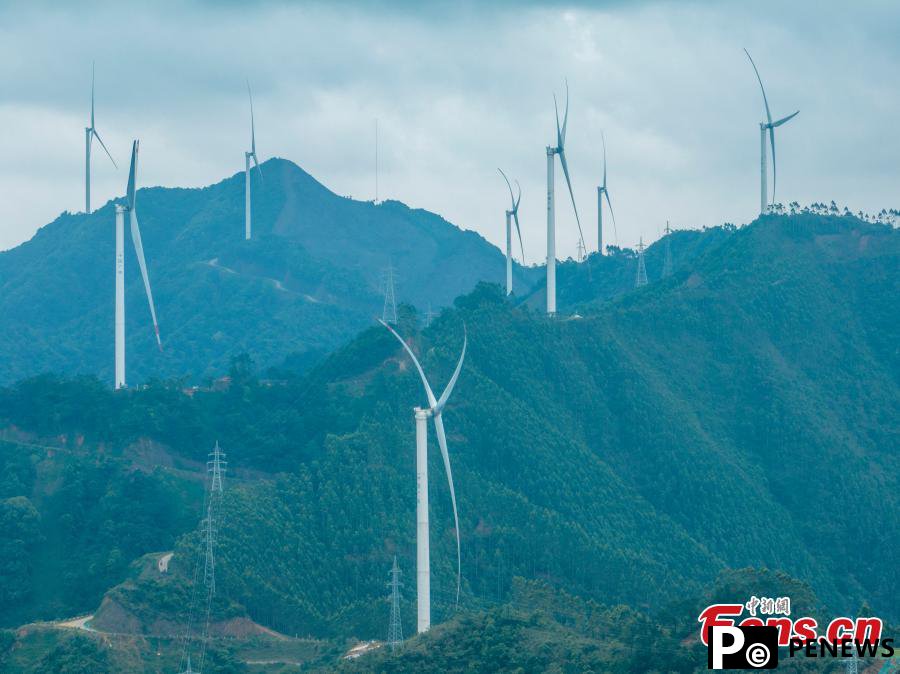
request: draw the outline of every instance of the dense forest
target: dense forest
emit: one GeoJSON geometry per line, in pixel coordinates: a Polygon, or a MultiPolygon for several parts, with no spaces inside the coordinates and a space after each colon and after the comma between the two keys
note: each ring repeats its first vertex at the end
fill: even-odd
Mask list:
{"type": "MultiPolygon", "coordinates": [[[[592,617],[578,630],[564,619],[516,605],[533,582],[606,610],[633,611],[636,629],[655,631],[662,620],[677,623],[657,647],[665,650],[695,629],[693,604],[736,568],[767,568],[796,579],[824,613],[854,612],[866,601],[874,613],[897,622],[900,600],[889,561],[900,555],[900,530],[884,525],[875,538],[861,533],[876,512],[882,524],[900,519],[897,457],[900,236],[892,228],[848,216],[769,216],[736,231],[712,232],[718,240],[677,265],[673,275],[630,293],[593,301],[572,297],[580,316],[549,319],[527,303],[509,302],[498,287],[483,283],[424,328],[411,306],[402,308],[399,331],[409,338],[433,384],[441,389],[458,357],[464,324],[470,343],[462,375],[445,417],[459,505],[463,560],[463,599],[454,605],[455,551],[448,492],[438,455],[432,454],[432,562],[436,642],[450,672],[479,648],[486,664],[524,642],[524,670],[566,657],[583,669],[605,669],[610,655],[592,617]],[[486,628],[493,636],[480,641],[473,635],[486,628]]],[[[412,407],[425,401],[416,374],[390,333],[374,325],[304,374],[286,367],[265,372],[248,356],[233,357],[227,387],[192,389],[172,379],[117,393],[92,378],[37,377],[0,389],[4,564],[0,617],[4,626],[95,611],[103,600],[110,628],[124,616],[149,635],[185,600],[195,554],[206,455],[216,440],[228,452],[229,466],[220,543],[218,619],[240,616],[287,634],[327,639],[385,637],[387,572],[396,553],[413,594],[415,495],[412,407]],[[174,548],[171,575],[144,575],[129,564],[142,555],[174,548]]],[[[423,671],[420,644],[393,659],[379,654],[381,671],[423,671]]],[[[412,626],[412,603],[405,602],[404,624],[412,626]]]]}

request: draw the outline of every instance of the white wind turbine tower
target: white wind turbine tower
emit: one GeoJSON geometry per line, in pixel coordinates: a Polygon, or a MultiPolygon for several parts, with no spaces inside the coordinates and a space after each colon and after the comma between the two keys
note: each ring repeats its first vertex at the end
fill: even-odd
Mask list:
{"type": "Polygon", "coordinates": [[[554,155],[559,155],[562,168],[564,172],[577,222],[581,244],[584,245],[584,239],[576,206],[564,150],[567,126],[568,106],[568,86],[566,80],[566,105],[562,127],[559,126],[558,107],[554,94],[554,105],[556,113],[557,143],[555,147],[546,146],[547,166],[547,301],[547,313],[553,316],[556,312],[556,272],[555,235],[555,204],[554,155]]]}
{"type": "Polygon", "coordinates": [[[605,137],[601,131],[601,135],[603,150],[603,180],[602,185],[598,186],[597,191],[598,204],[597,208],[598,216],[598,252],[602,255],[604,254],[603,239],[603,209],[602,204],[604,195],[605,196],[613,222],[614,231],[616,227],[614,215],[607,187],[607,165],[606,154],[605,137]]]}
{"type": "Polygon", "coordinates": [[[91,214],[90,200],[91,154],[92,141],[95,137],[103,148],[116,169],[117,167],[116,163],[97,132],[95,126],[94,85],[94,67],[92,63],[91,111],[90,126],[85,128],[85,148],[86,152],[85,157],[85,213],[91,214]]]}
{"type": "Polygon", "coordinates": [[[769,205],[767,195],[767,159],[766,132],[768,131],[770,138],[772,153],[773,184],[772,197],[772,203],[774,204],[777,177],[775,147],[775,134],[774,129],[786,123],[798,114],[799,110],[773,123],[763,84],[756,65],[748,51],[744,49],[745,53],[750,61],[759,82],[761,89],[768,121],[760,123],[760,141],[761,163],[760,175],[761,181],[760,206],[760,213],[765,214],[768,210],[769,205]]]}
{"type": "Polygon", "coordinates": [[[412,360],[422,381],[429,404],[428,408],[415,407],[416,435],[417,515],[417,533],[416,537],[417,551],[417,633],[427,632],[431,625],[430,606],[430,558],[427,453],[427,418],[432,417],[449,485],[456,535],[457,559],[457,578],[456,601],[459,601],[461,577],[461,560],[458,517],[453,479],[443,423],[441,415],[458,378],[466,352],[467,340],[464,326],[464,340],[461,354],[456,368],[441,397],[436,399],[418,360],[410,348],[395,330],[384,321],[380,321],[398,340],[412,360]]]}
{"type": "Polygon", "coordinates": [[[506,219],[506,295],[512,294],[512,251],[511,220],[514,219],[515,224],[520,244],[522,264],[525,264],[524,252],[518,216],[518,210],[521,197],[521,189],[517,180],[518,197],[514,197],[509,180],[503,171],[498,168],[499,171],[508,185],[511,201],[511,210],[505,211],[506,219]]]}
{"type": "Polygon", "coordinates": [[[120,389],[126,386],[125,367],[125,308],[124,285],[124,220],[125,212],[129,212],[131,233],[135,252],[142,275],[158,346],[162,350],[159,330],[143,248],[136,210],[136,177],[139,143],[136,139],[133,144],[126,198],[126,205],[117,204],[115,208],[116,255],[115,284],[115,388],[120,389]]]}
{"type": "Polygon", "coordinates": [[[250,103],[251,121],[251,150],[245,153],[245,240],[251,240],[251,169],[250,160],[252,159],[259,173],[260,178],[262,179],[262,175],[257,156],[255,142],[255,126],[253,109],[252,94],[249,83],[247,81],[248,95],[250,103]]]}

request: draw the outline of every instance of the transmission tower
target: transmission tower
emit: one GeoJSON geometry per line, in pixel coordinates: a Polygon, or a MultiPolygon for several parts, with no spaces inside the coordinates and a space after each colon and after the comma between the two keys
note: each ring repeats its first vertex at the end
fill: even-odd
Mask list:
{"type": "Polygon", "coordinates": [[[219,510],[223,488],[223,477],[227,464],[223,453],[216,442],[214,449],[209,455],[207,470],[210,476],[209,497],[207,503],[207,510],[203,530],[205,546],[204,584],[210,599],[215,592],[215,563],[214,552],[216,540],[219,510]]]}
{"type": "Polygon", "coordinates": [[[635,286],[637,288],[647,285],[648,281],[647,276],[644,257],[644,245],[641,238],[637,248],[638,252],[638,262],[635,286]]]}
{"type": "Polygon", "coordinates": [[[665,231],[665,255],[662,276],[667,277],[671,275],[672,271],[672,263],[670,243],[670,235],[671,231],[668,220],[665,231]]]}
{"type": "Polygon", "coordinates": [[[224,475],[227,470],[226,456],[216,441],[213,451],[208,456],[207,466],[208,484],[205,495],[204,514],[200,524],[202,541],[202,590],[205,601],[205,617],[200,642],[199,670],[192,670],[190,649],[194,634],[194,619],[198,612],[201,588],[199,575],[201,564],[199,558],[194,572],[192,596],[189,616],[181,660],[184,667],[181,674],[196,674],[202,671],[208,640],[212,600],[215,594],[216,585],[215,574],[215,552],[224,484],[224,475]]]}
{"type": "Polygon", "coordinates": [[[390,618],[387,642],[393,652],[401,645],[403,640],[400,610],[400,593],[399,589],[402,585],[399,580],[400,572],[396,555],[393,560],[393,565],[390,572],[391,579],[388,585],[391,589],[391,605],[390,618]]]}
{"type": "Polygon", "coordinates": [[[385,323],[392,324],[397,324],[397,315],[394,282],[394,268],[390,264],[385,271],[384,294],[384,303],[382,319],[385,323]]]}
{"type": "Polygon", "coordinates": [[[424,315],[424,319],[425,327],[429,327],[435,315],[431,307],[430,301],[427,306],[427,309],[424,315]]]}
{"type": "Polygon", "coordinates": [[[585,255],[585,249],[580,239],[579,239],[577,243],[576,261],[580,263],[584,261],[585,255]]]}

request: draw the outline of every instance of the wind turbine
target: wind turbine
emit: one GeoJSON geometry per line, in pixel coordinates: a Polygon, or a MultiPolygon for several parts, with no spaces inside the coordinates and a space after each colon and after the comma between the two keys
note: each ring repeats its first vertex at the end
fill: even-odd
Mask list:
{"type": "Polygon", "coordinates": [[[508,185],[511,201],[511,210],[505,211],[506,219],[506,295],[512,294],[512,284],[511,219],[514,219],[517,233],[519,239],[523,266],[525,261],[520,227],[518,217],[518,210],[521,197],[521,189],[517,180],[518,197],[514,197],[509,180],[503,171],[498,168],[499,171],[508,185]]]}
{"type": "Polygon", "coordinates": [[[461,577],[461,559],[458,517],[454,486],[444,427],[441,415],[458,378],[466,352],[467,338],[464,326],[464,340],[461,354],[456,368],[440,398],[436,399],[422,368],[409,346],[391,326],[380,320],[381,324],[393,334],[413,361],[423,384],[428,401],[429,408],[415,407],[416,435],[417,513],[417,633],[427,632],[431,625],[430,610],[430,557],[427,454],[427,418],[432,417],[449,485],[456,535],[457,559],[457,578],[456,601],[459,601],[461,577]]]}
{"type": "Polygon", "coordinates": [[[94,85],[95,81],[94,70],[94,65],[92,62],[91,112],[90,126],[85,128],[86,155],[85,156],[85,213],[91,213],[90,200],[90,185],[91,155],[92,139],[96,138],[104,150],[115,167],[117,168],[116,162],[112,157],[96,130],[95,124],[94,85]]]}
{"type": "Polygon", "coordinates": [[[603,148],[603,183],[597,188],[598,208],[598,252],[602,255],[604,254],[603,239],[603,222],[602,205],[603,197],[605,196],[610,212],[615,230],[616,225],[613,211],[607,187],[607,165],[606,154],[605,137],[601,131],[601,136],[603,148]]]}
{"type": "Polygon", "coordinates": [[[162,350],[159,330],[143,248],[136,210],[136,174],[138,158],[139,141],[135,140],[133,144],[126,198],[127,205],[116,204],[115,210],[116,238],[115,243],[116,255],[115,302],[115,389],[125,388],[125,310],[124,287],[124,220],[125,212],[129,212],[131,233],[137,259],[142,275],[158,346],[162,350]]]}
{"type": "Polygon", "coordinates": [[[554,93],[554,105],[556,113],[557,143],[555,147],[546,146],[547,165],[547,313],[553,316],[556,312],[556,266],[555,243],[555,206],[554,193],[555,189],[554,170],[554,155],[559,155],[560,161],[567,183],[579,231],[580,241],[584,246],[584,240],[573,192],[564,149],[567,126],[568,106],[568,86],[566,80],[566,105],[562,127],[560,128],[557,101],[554,93]]]}
{"type": "Polygon", "coordinates": [[[245,240],[251,240],[251,196],[250,175],[251,171],[250,160],[252,159],[259,173],[260,178],[262,179],[262,175],[257,156],[255,142],[255,127],[253,109],[252,94],[248,80],[247,85],[250,104],[251,120],[251,150],[245,153],[245,240]]]}
{"type": "Polygon", "coordinates": [[[772,153],[773,180],[772,203],[774,204],[777,176],[775,146],[775,134],[774,129],[786,123],[798,114],[799,110],[779,120],[773,122],[762,81],[755,63],[746,48],[744,50],[753,68],[759,82],[767,115],[767,122],[760,122],[761,182],[760,213],[764,214],[768,211],[767,186],[767,161],[766,132],[769,131],[772,153]]]}

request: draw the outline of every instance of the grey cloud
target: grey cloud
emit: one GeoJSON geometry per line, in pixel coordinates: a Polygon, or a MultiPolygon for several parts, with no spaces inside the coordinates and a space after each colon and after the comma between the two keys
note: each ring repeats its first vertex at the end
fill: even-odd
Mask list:
{"type": "MultiPolygon", "coordinates": [[[[99,2],[64,8],[48,3],[0,7],[0,116],[8,155],[0,174],[11,195],[0,202],[0,249],[19,243],[62,210],[80,208],[83,128],[87,118],[91,59],[97,59],[98,126],[113,151],[124,158],[131,137],[142,137],[142,170],[146,183],[191,186],[211,183],[240,169],[248,131],[245,78],[253,82],[260,156],[282,155],[298,163],[338,193],[371,198],[374,118],[381,120],[382,194],[435,211],[500,243],[506,195],[497,165],[521,181],[524,193],[521,212],[529,259],[543,256],[544,146],[554,138],[552,92],[561,93],[566,75],[571,87],[569,157],[588,241],[592,245],[601,128],[609,146],[610,189],[619,223],[620,244],[655,237],[665,221],[694,226],[751,220],[757,203],[759,91],[740,48],[749,47],[758,62],[775,112],[802,112],[779,136],[779,197],[804,202],[834,198],[858,210],[895,206],[900,142],[896,129],[899,7],[885,3],[673,3],[442,3],[415,10],[410,3],[210,3],[115,4],[99,2]]],[[[98,200],[120,194],[126,176],[97,161],[94,176],[98,200]]],[[[560,202],[560,252],[572,255],[577,237],[574,221],[560,202]]]]}

